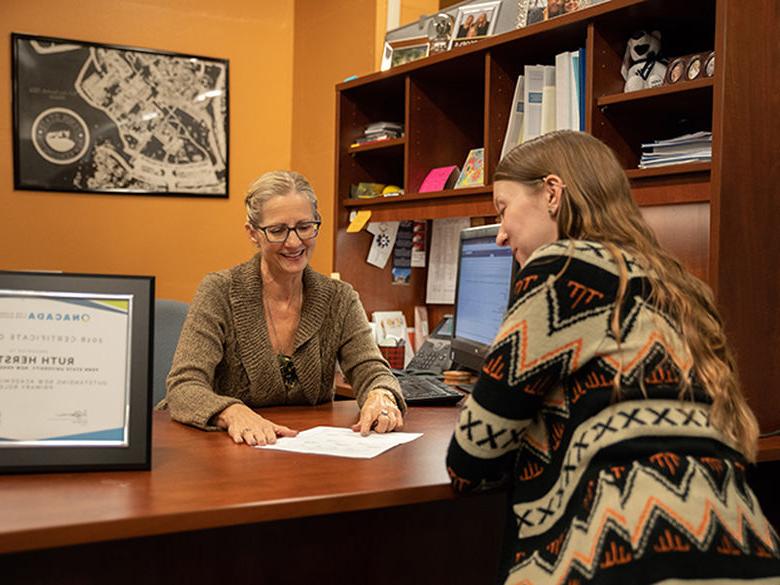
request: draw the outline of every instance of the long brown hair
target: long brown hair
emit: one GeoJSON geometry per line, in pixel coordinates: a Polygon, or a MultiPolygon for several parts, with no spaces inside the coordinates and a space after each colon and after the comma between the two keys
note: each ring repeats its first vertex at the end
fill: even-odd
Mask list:
{"type": "MultiPolygon", "coordinates": [[[[691,274],[674,258],[662,249],[631,195],[629,182],[614,154],[605,144],[588,134],[571,131],[556,131],[516,146],[498,163],[493,181],[505,180],[539,186],[543,178],[551,174],[560,176],[564,186],[557,217],[559,236],[563,239],[596,241],[602,243],[611,253],[619,269],[619,285],[610,328],[620,344],[620,311],[627,287],[628,273],[620,248],[629,253],[645,271],[652,287],[651,302],[677,324],[695,376],[712,399],[711,421],[753,462],[757,448],[758,424],[740,389],[735,359],[725,337],[722,321],[715,306],[710,287],[691,274]]],[[[684,374],[680,392],[682,399],[690,389],[690,377],[684,374]]],[[[615,385],[619,388],[620,370],[615,385]]]]}

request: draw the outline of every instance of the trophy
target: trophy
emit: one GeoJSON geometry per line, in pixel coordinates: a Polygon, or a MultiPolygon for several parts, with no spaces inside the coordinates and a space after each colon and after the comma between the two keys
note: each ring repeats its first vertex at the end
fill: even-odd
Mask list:
{"type": "Polygon", "coordinates": [[[451,34],[454,22],[452,16],[446,13],[438,13],[430,18],[428,26],[427,34],[429,41],[429,54],[433,54],[446,51],[448,47],[450,35],[451,34]]]}

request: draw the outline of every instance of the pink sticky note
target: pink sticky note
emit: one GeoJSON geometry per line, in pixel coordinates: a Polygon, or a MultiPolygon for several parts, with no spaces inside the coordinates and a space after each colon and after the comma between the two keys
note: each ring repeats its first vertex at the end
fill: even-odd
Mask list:
{"type": "Polygon", "coordinates": [[[418,191],[421,193],[426,192],[441,191],[445,189],[452,173],[457,171],[457,165],[451,165],[449,166],[434,168],[428,173],[418,191]]]}

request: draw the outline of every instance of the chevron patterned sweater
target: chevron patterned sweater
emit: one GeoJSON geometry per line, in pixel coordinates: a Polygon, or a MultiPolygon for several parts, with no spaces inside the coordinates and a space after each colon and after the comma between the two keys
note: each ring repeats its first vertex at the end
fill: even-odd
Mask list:
{"type": "Polygon", "coordinates": [[[596,243],[559,241],[536,250],[518,275],[508,311],[473,392],[463,407],[446,460],[454,488],[463,492],[503,487],[509,490],[510,505],[500,579],[507,584],[547,584],[695,582],[706,579],[735,579],[727,583],[779,583],[780,570],[778,540],[745,480],[745,459],[709,421],[709,399],[694,381],[692,399],[679,400],[679,383],[688,370],[676,325],[648,303],[649,286],[643,270],[624,252],[630,282],[621,313],[622,335],[619,346],[609,329],[618,283],[618,269],[608,250],[596,243]],[[614,401],[612,380],[622,362],[621,399],[614,401]]]}

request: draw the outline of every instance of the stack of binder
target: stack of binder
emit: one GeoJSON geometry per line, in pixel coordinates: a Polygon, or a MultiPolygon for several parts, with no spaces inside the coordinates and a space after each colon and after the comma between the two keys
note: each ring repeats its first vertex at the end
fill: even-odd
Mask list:
{"type": "Polygon", "coordinates": [[[574,51],[561,53],[555,56],[555,65],[524,65],[523,72],[517,80],[501,155],[502,158],[516,145],[555,130],[585,130],[584,92],[585,78],[585,48],[574,51]]]}
{"type": "Polygon", "coordinates": [[[712,157],[712,132],[702,131],[665,140],[661,140],[642,144],[642,154],[638,168],[652,168],[677,164],[701,162],[710,162],[712,157]]]}

